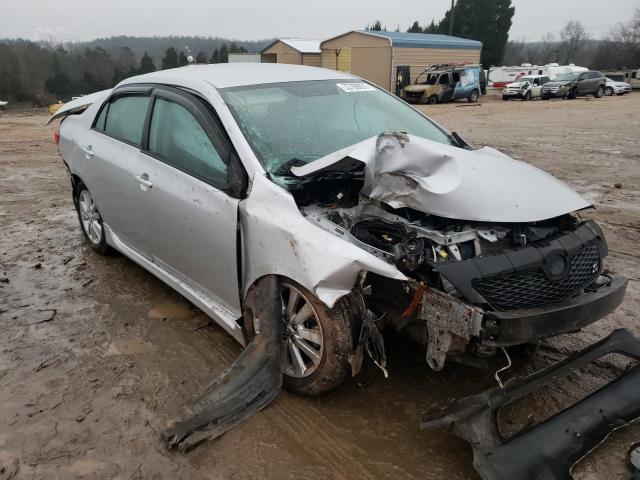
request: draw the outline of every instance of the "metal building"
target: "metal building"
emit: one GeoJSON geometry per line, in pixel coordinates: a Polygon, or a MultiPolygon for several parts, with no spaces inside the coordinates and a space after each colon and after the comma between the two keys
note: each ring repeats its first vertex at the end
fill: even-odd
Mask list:
{"type": "Polygon", "coordinates": [[[348,72],[366,79],[394,93],[413,81],[429,66],[435,64],[469,63],[476,64],[480,62],[482,42],[447,35],[378,31],[352,31],[323,41],[320,45],[322,67],[348,72]]]}
{"type": "Polygon", "coordinates": [[[261,53],[262,63],[279,63],[304,65],[321,67],[320,48],[321,40],[295,39],[283,38],[275,41],[264,49],[261,53]]]}

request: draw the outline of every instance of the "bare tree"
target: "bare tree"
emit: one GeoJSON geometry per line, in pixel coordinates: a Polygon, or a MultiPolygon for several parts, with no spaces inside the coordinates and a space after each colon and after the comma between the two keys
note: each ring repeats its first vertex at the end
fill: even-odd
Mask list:
{"type": "Polygon", "coordinates": [[[568,22],[564,29],[560,33],[560,41],[565,61],[563,62],[567,64],[575,61],[579,51],[583,48],[590,38],[589,35],[582,24],[578,21],[573,20],[568,22]]]}

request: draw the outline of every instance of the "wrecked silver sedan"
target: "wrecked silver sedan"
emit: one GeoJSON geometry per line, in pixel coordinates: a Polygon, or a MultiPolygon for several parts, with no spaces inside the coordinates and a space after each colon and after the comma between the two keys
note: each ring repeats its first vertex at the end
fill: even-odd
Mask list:
{"type": "Polygon", "coordinates": [[[282,305],[278,328],[270,341],[283,344],[278,353],[284,386],[296,393],[314,395],[333,389],[359,370],[365,351],[385,370],[384,343],[379,331],[391,328],[423,345],[428,366],[440,371],[448,359],[458,360],[580,329],[614,310],[623,299],[627,280],[607,274],[603,264],[608,248],[601,229],[593,221],[583,221],[577,212],[592,206],[569,187],[541,170],[487,147],[477,149],[390,94],[354,76],[317,68],[270,64],[231,64],[211,66],[191,66],[133,77],[108,90],[75,100],[61,108],[52,118],[64,117],[59,132],[59,149],[69,171],[80,225],[90,246],[101,254],[115,248],[180,292],[245,345],[253,342],[267,326],[264,299],[274,284],[255,292],[262,279],[275,277],[280,294],[270,295],[271,304],[282,305]]]}

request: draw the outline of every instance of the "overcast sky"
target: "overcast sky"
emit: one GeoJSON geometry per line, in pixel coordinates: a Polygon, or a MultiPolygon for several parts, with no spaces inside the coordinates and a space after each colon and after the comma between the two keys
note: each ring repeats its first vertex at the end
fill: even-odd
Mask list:
{"type": "MultiPolygon", "coordinates": [[[[121,34],[137,36],[160,35],[199,35],[251,40],[276,37],[296,37],[324,39],[353,29],[360,29],[377,18],[391,30],[399,26],[403,31],[416,20],[423,24],[440,19],[450,4],[450,0],[403,0],[394,2],[374,0],[257,0],[251,2],[240,0],[184,0],[176,1],[154,0],[0,0],[0,38],[20,37],[41,40],[84,40],[121,34]]],[[[598,38],[618,23],[629,19],[634,8],[640,8],[640,0],[512,0],[516,10],[510,34],[511,39],[537,40],[548,32],[557,34],[568,21],[574,19],[581,21],[594,38],[598,38]]]]}

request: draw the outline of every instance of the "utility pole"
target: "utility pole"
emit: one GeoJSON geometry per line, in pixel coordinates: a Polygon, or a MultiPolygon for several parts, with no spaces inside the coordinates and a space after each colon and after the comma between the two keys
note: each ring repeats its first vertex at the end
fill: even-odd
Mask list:
{"type": "Polygon", "coordinates": [[[451,36],[453,35],[454,19],[454,1],[456,0],[451,0],[451,7],[450,12],[451,12],[450,16],[449,35],[451,36]]]}

